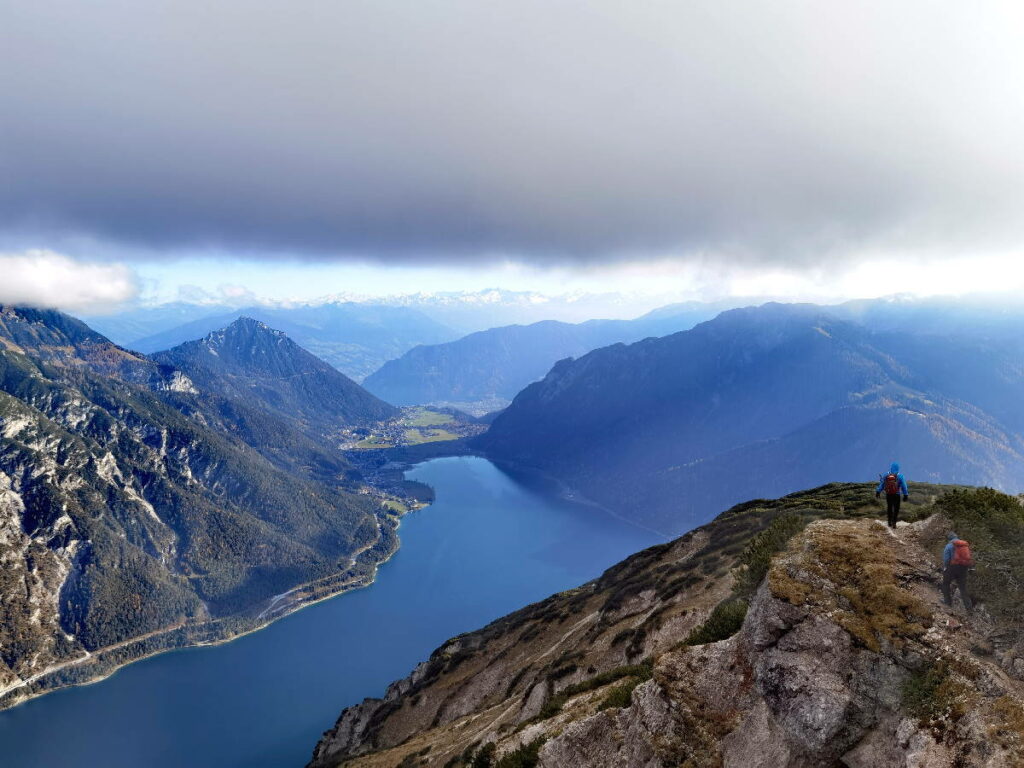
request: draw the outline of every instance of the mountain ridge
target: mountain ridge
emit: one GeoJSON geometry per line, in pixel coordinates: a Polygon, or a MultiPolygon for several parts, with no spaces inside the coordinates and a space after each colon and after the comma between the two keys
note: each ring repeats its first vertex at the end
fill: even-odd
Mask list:
{"type": "Polygon", "coordinates": [[[312,306],[284,307],[249,306],[199,318],[149,336],[132,340],[130,346],[148,354],[163,351],[189,341],[194,341],[230,324],[238,318],[244,316],[256,319],[284,332],[300,346],[354,379],[362,379],[389,359],[396,357],[417,344],[438,342],[456,337],[456,333],[413,308],[355,304],[349,301],[312,306]]]}
{"type": "Polygon", "coordinates": [[[383,398],[401,405],[448,403],[492,403],[510,400],[528,384],[541,378],[560,359],[579,356],[597,348],[620,342],[628,342],[685,329],[713,316],[717,310],[711,305],[688,303],[663,307],[633,320],[593,320],[573,324],[550,320],[524,325],[503,326],[473,333],[451,342],[415,347],[396,359],[389,361],[365,379],[363,385],[383,398]]]}
{"type": "Polygon", "coordinates": [[[647,549],[608,569],[602,576],[447,641],[407,677],[392,684],[384,695],[347,708],[316,746],[309,768],[469,767],[520,768],[618,768],[625,766],[785,768],[840,764],[854,768],[895,768],[899,766],[997,768],[1024,759],[1024,617],[1018,609],[1024,574],[1020,560],[1024,519],[1021,501],[989,490],[918,485],[905,512],[915,521],[889,532],[870,484],[833,484],[780,498],[746,501],[676,540],[647,549]],[[980,561],[971,589],[981,602],[969,624],[960,609],[943,606],[938,588],[940,555],[950,526],[972,541],[980,561]]]}
{"type": "MultiPolygon", "coordinates": [[[[671,534],[703,522],[713,510],[759,494],[766,475],[755,476],[728,463],[743,451],[757,452],[764,465],[784,469],[789,483],[870,478],[898,456],[914,477],[988,483],[1010,490],[1024,486],[1021,413],[1013,405],[1024,393],[1024,370],[1012,347],[977,348],[966,343],[913,335],[878,333],[832,316],[814,305],[770,305],[729,311],[688,331],[626,345],[612,345],[555,365],[544,379],[525,388],[475,443],[491,460],[551,474],[572,488],[637,521],[671,534]],[[970,376],[947,357],[947,350],[973,349],[970,376]],[[834,428],[813,430],[812,425],[830,416],[834,428]],[[813,444],[799,444],[798,436],[815,437],[813,444]],[[840,454],[850,457],[845,465],[831,460],[840,454]]],[[[791,491],[800,486],[775,484],[774,492],[791,491]]]]}

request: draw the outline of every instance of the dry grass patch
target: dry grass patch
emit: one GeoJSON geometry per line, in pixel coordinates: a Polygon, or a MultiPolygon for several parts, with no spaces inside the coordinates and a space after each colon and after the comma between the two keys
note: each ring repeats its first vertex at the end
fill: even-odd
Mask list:
{"type": "Polygon", "coordinates": [[[863,646],[878,652],[883,641],[899,648],[906,640],[920,638],[931,623],[932,612],[926,604],[899,582],[900,565],[893,552],[893,543],[888,533],[868,523],[843,521],[814,524],[794,540],[790,556],[780,559],[769,572],[769,585],[774,595],[795,605],[813,605],[824,609],[863,646]]]}
{"type": "Polygon", "coordinates": [[[1024,768],[1024,705],[1018,700],[1009,696],[1004,696],[995,700],[992,705],[992,711],[997,723],[989,728],[989,734],[994,743],[1006,750],[1011,757],[1014,768],[1024,768]]]}

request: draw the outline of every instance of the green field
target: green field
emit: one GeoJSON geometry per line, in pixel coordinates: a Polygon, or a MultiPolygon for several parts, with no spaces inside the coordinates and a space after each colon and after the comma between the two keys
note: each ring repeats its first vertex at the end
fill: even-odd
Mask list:
{"type": "Polygon", "coordinates": [[[412,445],[420,444],[430,442],[436,442],[460,439],[458,435],[443,429],[407,429],[404,433],[404,439],[407,444],[412,445]]]}
{"type": "Polygon", "coordinates": [[[426,409],[416,409],[403,419],[403,423],[410,427],[433,427],[451,423],[455,421],[454,417],[449,414],[442,413],[426,409]]]}
{"type": "Polygon", "coordinates": [[[362,450],[366,450],[390,448],[395,446],[382,437],[376,436],[371,436],[361,441],[354,446],[355,449],[362,450]]]}

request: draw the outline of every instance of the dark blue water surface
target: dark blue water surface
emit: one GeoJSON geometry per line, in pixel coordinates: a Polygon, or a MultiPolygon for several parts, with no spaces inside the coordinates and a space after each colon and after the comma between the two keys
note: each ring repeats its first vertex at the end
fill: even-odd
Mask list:
{"type": "Polygon", "coordinates": [[[0,714],[0,765],[4,768],[242,768],[298,768],[307,762],[320,733],[332,725],[342,708],[367,696],[381,695],[389,682],[403,676],[445,640],[547,595],[582,583],[629,554],[656,542],[656,536],[597,511],[544,497],[509,478],[485,459],[465,457],[432,460],[413,469],[407,476],[435,487],[436,503],[403,519],[400,551],[379,572],[376,584],[312,606],[257,632],[224,645],[171,652],[127,666],[105,681],[47,695],[0,714]]]}

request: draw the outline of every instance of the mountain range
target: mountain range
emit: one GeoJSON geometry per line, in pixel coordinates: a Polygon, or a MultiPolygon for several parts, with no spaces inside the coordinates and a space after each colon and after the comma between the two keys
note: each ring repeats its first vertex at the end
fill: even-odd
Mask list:
{"type": "Polygon", "coordinates": [[[58,312],[4,306],[0,308],[0,659],[0,706],[52,686],[85,680],[153,650],[222,638],[253,627],[308,597],[363,582],[395,546],[394,521],[324,434],[341,424],[369,424],[394,410],[272,329],[249,319],[155,360],[117,346],[82,323],[58,312]]]}
{"type": "MultiPolygon", "coordinates": [[[[630,318],[673,300],[670,290],[660,297],[608,293],[598,294],[579,292],[560,295],[551,295],[535,291],[516,291],[493,288],[473,291],[449,291],[370,296],[351,292],[329,294],[318,299],[300,303],[268,303],[246,294],[231,299],[195,291],[188,299],[138,306],[111,313],[79,316],[92,327],[121,345],[135,348],[135,342],[205,317],[225,317],[252,307],[280,310],[297,310],[299,315],[320,306],[361,305],[370,308],[403,308],[421,313],[436,323],[453,330],[452,338],[492,327],[552,320],[575,323],[598,317],[630,318]]],[[[720,311],[736,304],[720,304],[720,311]]]]}
{"type": "Polygon", "coordinates": [[[364,380],[364,387],[390,402],[401,405],[430,404],[452,404],[478,414],[506,404],[525,386],[543,377],[556,361],[569,357],[577,357],[594,349],[618,342],[630,342],[687,329],[718,314],[716,305],[693,302],[666,306],[634,320],[593,320],[576,324],[553,321],[500,327],[474,333],[457,340],[439,344],[414,347],[397,359],[390,361],[364,380]]]}
{"type": "Polygon", "coordinates": [[[517,469],[548,474],[573,493],[656,530],[672,535],[706,521],[714,511],[747,498],[791,492],[808,483],[871,478],[899,459],[912,479],[989,485],[1010,490],[1024,487],[1024,414],[1018,406],[1024,393],[1024,366],[1016,344],[1002,340],[873,331],[812,305],[773,305],[729,311],[688,331],[626,345],[613,345],[555,365],[543,380],[525,388],[476,443],[489,457],[517,469]]]}
{"type": "Polygon", "coordinates": [[[337,302],[293,307],[252,306],[214,311],[207,307],[177,304],[129,313],[128,318],[113,317],[90,319],[101,327],[112,327],[120,333],[116,340],[125,346],[147,354],[169,349],[188,341],[193,341],[225,327],[242,316],[255,319],[287,334],[293,341],[354,379],[360,380],[389,360],[420,344],[432,344],[457,338],[460,334],[441,324],[414,308],[350,302],[337,302]],[[130,329],[145,321],[155,322],[162,328],[154,333],[138,336],[130,329]],[[185,322],[166,326],[166,320],[191,312],[198,315],[185,322]]]}

